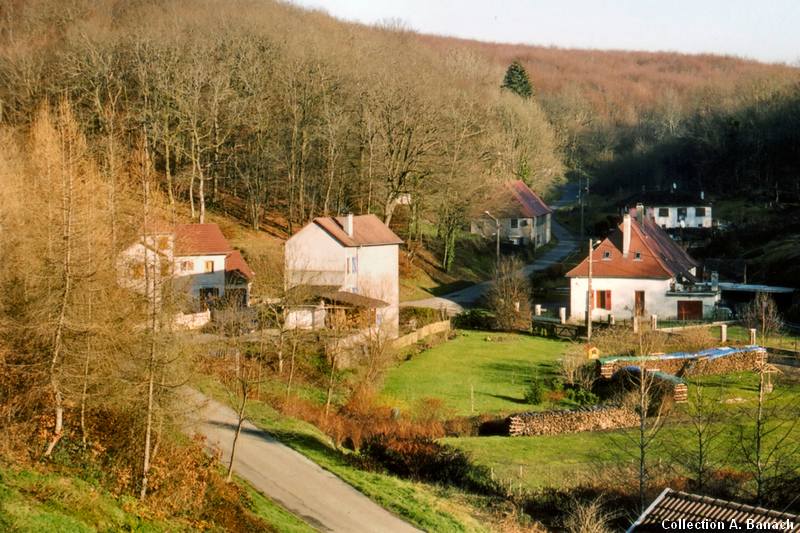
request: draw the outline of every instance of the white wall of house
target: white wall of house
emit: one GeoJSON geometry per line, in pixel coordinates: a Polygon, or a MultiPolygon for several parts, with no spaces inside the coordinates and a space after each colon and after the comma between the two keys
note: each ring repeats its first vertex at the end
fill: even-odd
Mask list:
{"type": "Polygon", "coordinates": [[[647,213],[660,227],[668,229],[680,228],[682,220],[685,228],[712,228],[712,210],[711,206],[688,206],[684,207],[668,206],[655,206],[647,208],[647,213]]]}
{"type": "Polygon", "coordinates": [[[380,325],[390,337],[396,337],[399,331],[399,245],[348,247],[343,246],[326,232],[315,224],[309,224],[285,243],[285,283],[288,288],[302,284],[327,285],[335,285],[346,291],[352,292],[387,302],[389,306],[378,310],[380,325]]]}
{"type": "Polygon", "coordinates": [[[176,256],[174,262],[175,276],[179,283],[185,282],[187,292],[194,298],[199,298],[201,288],[216,288],[221,298],[225,293],[225,255],[218,254],[216,255],[176,256]],[[206,263],[210,264],[212,272],[207,272],[206,263]]]}
{"type": "Polygon", "coordinates": [[[358,278],[357,283],[358,293],[387,302],[389,306],[377,309],[378,325],[391,338],[396,337],[399,333],[399,245],[386,245],[384,246],[371,246],[356,248],[358,255],[358,278]]]}
{"type": "MultiPolygon", "coordinates": [[[[501,239],[518,241],[518,244],[526,244],[535,242],[537,247],[547,244],[551,237],[551,214],[548,213],[542,216],[534,218],[499,218],[501,239]]],[[[497,226],[493,220],[486,218],[472,221],[470,225],[470,232],[488,237],[494,235],[497,226]]]]}
{"type": "MultiPolygon", "coordinates": [[[[678,296],[668,294],[672,280],[668,279],[599,278],[592,278],[592,291],[611,291],[611,310],[594,308],[592,316],[594,320],[606,320],[609,314],[613,314],[616,319],[630,319],[633,315],[635,308],[635,291],[645,291],[645,307],[644,316],[648,317],[654,313],[662,318],[673,318],[677,316],[678,301],[703,301],[703,317],[713,314],[715,304],[719,299],[718,295],[709,295],[682,293],[678,296]]],[[[582,277],[572,277],[570,281],[570,321],[585,321],[586,305],[586,298],[588,287],[588,278],[582,277]]]]}
{"type": "Polygon", "coordinates": [[[329,285],[345,286],[347,281],[345,277],[347,250],[320,227],[313,223],[307,225],[285,243],[285,283],[287,288],[302,284],[329,285]]]}

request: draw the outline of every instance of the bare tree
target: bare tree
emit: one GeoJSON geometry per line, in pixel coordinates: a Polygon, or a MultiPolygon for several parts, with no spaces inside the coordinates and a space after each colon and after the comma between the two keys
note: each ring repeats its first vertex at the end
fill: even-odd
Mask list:
{"type": "Polygon", "coordinates": [[[746,305],[742,313],[742,320],[748,327],[758,329],[760,338],[765,342],[769,341],[770,336],[779,331],[782,326],[782,321],[775,302],[768,293],[758,292],[753,301],[746,305]]]}
{"type": "Polygon", "coordinates": [[[530,282],[523,272],[524,265],[518,258],[502,258],[497,266],[495,280],[488,296],[490,309],[495,313],[495,321],[499,329],[508,331],[518,329],[526,330],[530,328],[530,297],[531,291],[530,282]]]}

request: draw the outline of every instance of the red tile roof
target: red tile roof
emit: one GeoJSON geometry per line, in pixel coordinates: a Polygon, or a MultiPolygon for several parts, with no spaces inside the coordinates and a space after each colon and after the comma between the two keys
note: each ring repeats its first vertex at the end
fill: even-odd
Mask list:
{"type": "MultiPolygon", "coordinates": [[[[600,243],[593,253],[593,277],[607,277],[661,279],[668,279],[681,275],[690,279],[695,278],[689,270],[697,266],[696,262],[656,224],[646,216],[643,225],[632,216],[630,249],[627,257],[623,257],[623,224],[619,225],[616,231],[600,243]],[[640,258],[636,259],[636,252],[640,253],[640,258]]],[[[588,272],[588,257],[565,275],[568,277],[588,277],[588,272]]]]}
{"type": "Polygon", "coordinates": [[[226,273],[232,273],[237,272],[250,281],[255,275],[255,274],[245,260],[238,250],[234,250],[226,256],[225,263],[225,269],[226,273]]]}
{"type": "Polygon", "coordinates": [[[345,247],[368,246],[402,244],[402,240],[379,219],[373,214],[353,216],[353,235],[349,236],[344,229],[346,217],[316,217],[313,222],[324,230],[345,247]]]}
{"type": "Polygon", "coordinates": [[[506,184],[518,206],[519,213],[523,216],[519,218],[533,218],[551,213],[552,209],[533,191],[521,180],[516,180],[506,184]]]}
{"type": "Polygon", "coordinates": [[[232,250],[230,245],[222,233],[217,224],[209,223],[204,224],[181,224],[175,226],[175,254],[179,256],[184,255],[209,255],[226,254],[232,250]]]}

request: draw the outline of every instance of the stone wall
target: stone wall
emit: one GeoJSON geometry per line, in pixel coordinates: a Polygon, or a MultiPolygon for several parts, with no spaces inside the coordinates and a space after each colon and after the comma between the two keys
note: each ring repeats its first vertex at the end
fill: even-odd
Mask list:
{"type": "Polygon", "coordinates": [[[639,422],[638,417],[633,411],[616,406],[596,406],[572,410],[566,410],[523,413],[511,416],[507,419],[509,436],[554,435],[568,433],[614,429],[637,426],[639,422]]]}
{"type": "Polygon", "coordinates": [[[395,349],[399,349],[413,344],[431,335],[439,333],[446,333],[450,331],[451,327],[449,319],[443,321],[435,322],[422,327],[408,334],[397,338],[392,341],[392,347],[395,349]]]}

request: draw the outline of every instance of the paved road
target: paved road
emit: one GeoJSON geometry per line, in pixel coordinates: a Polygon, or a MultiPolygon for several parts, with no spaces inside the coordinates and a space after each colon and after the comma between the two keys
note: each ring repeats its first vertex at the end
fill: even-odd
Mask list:
{"type": "MultiPolygon", "coordinates": [[[[437,309],[444,309],[451,315],[460,313],[463,309],[476,303],[492,287],[493,281],[486,281],[443,296],[411,301],[401,302],[400,307],[427,307],[437,309]]],[[[523,272],[527,276],[536,271],[542,270],[562,260],[577,248],[577,243],[571,233],[552,218],[551,229],[552,233],[558,241],[556,246],[534,259],[534,261],[524,267],[523,272]]]]}
{"type": "MultiPolygon", "coordinates": [[[[420,532],[418,530],[373,502],[339,478],[288,447],[280,443],[263,431],[246,422],[242,430],[237,447],[235,472],[257,489],[301,518],[314,528],[324,532],[373,533],[389,532],[393,533],[420,532]]],[[[187,429],[205,436],[209,446],[221,451],[223,464],[227,464],[236,424],[236,414],[232,409],[203,395],[195,390],[187,388],[183,390],[187,403],[196,405],[187,429]]]]}

